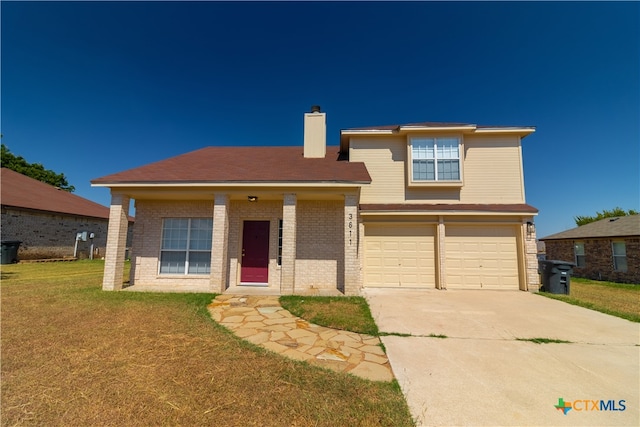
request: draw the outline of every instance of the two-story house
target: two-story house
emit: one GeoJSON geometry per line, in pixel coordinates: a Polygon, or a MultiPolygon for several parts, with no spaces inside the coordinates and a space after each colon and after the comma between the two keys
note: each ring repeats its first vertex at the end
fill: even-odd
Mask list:
{"type": "Polygon", "coordinates": [[[302,147],[211,147],[94,180],[92,185],[111,188],[112,198],[103,290],[116,290],[122,287],[127,217],[131,198],[135,200],[136,220],[132,249],[131,284],[143,289],[184,291],[229,292],[263,291],[278,294],[309,293],[357,295],[363,287],[538,290],[535,228],[532,221],[538,210],[525,203],[521,142],[534,128],[488,126],[454,123],[427,123],[347,129],[340,132],[340,147],[326,146],[326,116],[317,106],[304,115],[304,143],[302,147]]]}

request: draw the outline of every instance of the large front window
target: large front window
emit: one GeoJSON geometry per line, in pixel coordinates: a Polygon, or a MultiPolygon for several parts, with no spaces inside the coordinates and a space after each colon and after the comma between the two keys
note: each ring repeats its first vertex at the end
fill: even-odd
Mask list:
{"type": "Polygon", "coordinates": [[[412,176],[413,182],[422,182],[461,181],[460,164],[460,140],[456,137],[450,137],[428,138],[411,138],[412,176]]]}
{"type": "Polygon", "coordinates": [[[160,262],[160,274],[210,274],[212,234],[212,218],[165,218],[163,224],[163,229],[160,262]]]}

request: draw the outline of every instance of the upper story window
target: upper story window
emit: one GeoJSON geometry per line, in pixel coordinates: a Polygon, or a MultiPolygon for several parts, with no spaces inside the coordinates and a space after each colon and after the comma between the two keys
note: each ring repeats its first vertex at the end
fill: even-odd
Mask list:
{"type": "Polygon", "coordinates": [[[211,262],[212,232],[213,222],[211,218],[166,218],[163,222],[162,238],[159,270],[160,274],[209,274],[211,262]]]}
{"type": "Polygon", "coordinates": [[[625,242],[612,242],[613,264],[615,271],[623,272],[627,272],[627,266],[626,247],[625,242]]]}
{"type": "Polygon", "coordinates": [[[461,147],[460,138],[448,136],[450,137],[414,137],[410,139],[411,170],[410,177],[412,183],[461,183],[461,147]]]}
{"type": "Polygon", "coordinates": [[[584,243],[580,242],[574,244],[575,263],[577,267],[585,267],[586,263],[586,261],[584,243]]]}

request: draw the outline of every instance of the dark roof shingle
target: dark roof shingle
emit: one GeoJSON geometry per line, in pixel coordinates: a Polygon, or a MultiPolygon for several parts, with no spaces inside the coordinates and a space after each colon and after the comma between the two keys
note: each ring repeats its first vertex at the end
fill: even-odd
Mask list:
{"type": "Polygon", "coordinates": [[[541,240],[576,239],[583,238],[617,237],[634,236],[640,236],[640,215],[632,215],[620,217],[607,218],[558,233],[547,236],[540,239],[541,240]]]}
{"type": "Polygon", "coordinates": [[[109,218],[109,208],[81,197],[21,174],[7,168],[1,168],[1,205],[49,212],[107,219],[109,218]]]}
{"type": "Polygon", "coordinates": [[[505,126],[501,125],[497,126],[484,125],[480,125],[468,123],[452,122],[432,122],[429,121],[425,122],[421,122],[400,124],[373,126],[369,126],[352,128],[342,129],[342,131],[352,131],[394,130],[398,130],[401,128],[410,128],[414,127],[425,128],[459,128],[464,127],[480,129],[513,129],[517,128],[534,129],[532,126],[505,126]]]}
{"type": "Polygon", "coordinates": [[[398,124],[390,125],[370,126],[351,128],[343,129],[343,131],[370,130],[397,130],[403,127],[434,127],[438,128],[443,127],[472,127],[477,126],[473,124],[463,123],[439,122],[420,122],[418,123],[414,123],[398,124]]]}
{"type": "Polygon", "coordinates": [[[266,183],[271,182],[275,183],[340,182],[369,183],[371,179],[363,163],[339,160],[339,147],[327,147],[327,155],[323,158],[304,158],[302,147],[263,147],[208,147],[143,166],[92,180],[92,184],[141,183],[248,183],[257,182],[266,183]]]}

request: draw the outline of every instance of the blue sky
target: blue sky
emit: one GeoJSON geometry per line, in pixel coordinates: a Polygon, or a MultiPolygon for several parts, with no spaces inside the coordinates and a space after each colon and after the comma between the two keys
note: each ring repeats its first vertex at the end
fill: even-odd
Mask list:
{"type": "Polygon", "coordinates": [[[465,122],[478,124],[535,126],[537,131],[523,141],[527,202],[541,210],[536,220],[539,237],[574,227],[573,217],[611,208],[640,209],[640,3],[472,2],[349,3],[143,2],[1,2],[2,141],[14,153],[66,175],[80,196],[108,205],[110,200],[108,189],[91,187],[89,180],[211,145],[301,145],[303,113],[317,103],[327,112],[328,142],[336,146],[342,128],[428,121],[465,122]]]}

